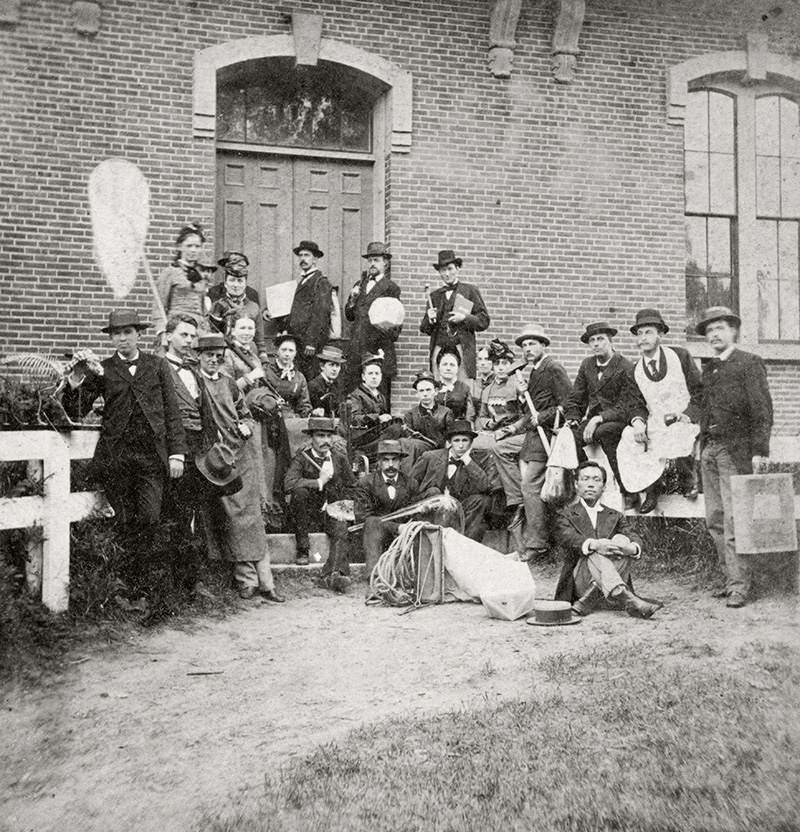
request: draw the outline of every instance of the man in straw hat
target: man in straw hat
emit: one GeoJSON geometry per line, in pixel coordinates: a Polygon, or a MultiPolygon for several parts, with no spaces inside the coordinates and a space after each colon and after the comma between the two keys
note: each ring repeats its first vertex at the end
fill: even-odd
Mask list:
{"type": "Polygon", "coordinates": [[[164,359],[139,350],[140,333],[149,326],[141,322],[137,313],[125,310],[115,310],[110,313],[109,324],[100,331],[108,334],[115,350],[113,355],[90,369],[82,362],[78,363],[68,376],[63,401],[66,412],[75,419],[84,416],[100,395],[105,400],[102,427],[92,463],[92,472],[102,485],[113,508],[121,542],[128,554],[127,570],[129,579],[134,582],[140,579],[158,522],[166,477],[177,479],[183,474],[186,443],[179,405],[169,367],[164,359]]]}
{"type": "Polygon", "coordinates": [[[298,365],[305,378],[312,378],[316,375],[315,356],[327,343],[330,338],[332,298],[332,285],[317,266],[318,260],[322,259],[324,254],[315,241],[303,240],[292,250],[298,259],[301,273],[296,289],[286,327],[289,332],[294,333],[302,339],[302,351],[297,357],[298,365]]]}
{"type": "Polygon", "coordinates": [[[325,532],[331,537],[331,550],[322,572],[323,583],[336,591],[344,591],[349,584],[349,563],[346,538],[347,526],[343,519],[336,520],[325,511],[334,502],[352,498],[355,479],[347,455],[332,446],[336,426],[333,418],[311,416],[303,432],[311,438],[311,448],[301,450],[293,457],[285,478],[285,491],[289,500],[289,516],[296,539],[296,563],[303,566],[309,564],[309,532],[325,532]]]}
{"type": "Polygon", "coordinates": [[[628,493],[621,479],[617,461],[617,448],[623,429],[637,420],[646,422],[647,408],[633,378],[633,365],[628,359],[615,351],[612,339],[619,331],[604,320],[587,324],[580,340],[592,350],[592,354],[582,362],[575,380],[573,390],[566,403],[564,416],[574,431],[579,459],[586,459],[583,446],[597,443],[602,447],[621,490],[625,506],[630,508],[639,503],[636,495],[628,493]]]}
{"type": "Polygon", "coordinates": [[[488,527],[489,516],[492,500],[490,479],[480,465],[471,458],[470,451],[476,434],[468,420],[455,420],[447,431],[447,445],[446,449],[426,451],[416,462],[410,476],[418,482],[422,499],[448,493],[460,502],[465,516],[464,535],[480,543],[488,527]]]}
{"type": "Polygon", "coordinates": [[[630,576],[631,560],[640,559],[642,552],[642,540],[630,526],[622,513],[600,503],[600,499],[606,483],[606,470],[595,461],[584,461],[578,467],[576,483],[578,502],[562,509],[556,517],[556,535],[565,551],[565,560],[555,594],[555,600],[572,602],[574,612],[584,617],[594,609],[606,598],[614,607],[624,609],[630,616],[648,619],[664,605],[660,602],[646,600],[634,595],[630,576]]]}
{"type": "Polygon", "coordinates": [[[736,344],[741,319],[725,306],[707,308],[697,327],[698,334],[705,336],[715,355],[704,365],[702,377],[704,387],[701,412],[701,462],[707,526],[715,543],[720,563],[725,565],[726,588],[720,595],[727,598],[727,607],[738,608],[746,605],[751,586],[751,570],[748,557],[737,553],[732,514],[731,475],[759,473],[768,465],[770,437],[773,421],[773,410],[764,361],[758,356],[739,349],[736,344]]]}
{"type": "MultiPolygon", "coordinates": [[[[681,479],[683,495],[690,499],[697,499],[698,488],[693,451],[698,429],[702,396],[702,383],[699,370],[686,348],[662,346],[662,339],[670,329],[657,309],[648,308],[639,311],[631,328],[642,354],[634,369],[634,379],[648,407],[647,423],[637,420],[634,427],[623,432],[632,431],[635,441],[662,460],[675,459],[676,469],[681,479]]],[[[659,489],[657,479],[646,490],[639,511],[645,515],[656,508],[659,489]]],[[[632,457],[632,463],[636,464],[637,457],[632,457]]]]}
{"type": "Polygon", "coordinates": [[[435,369],[438,352],[445,347],[456,348],[461,355],[460,378],[465,383],[476,377],[476,350],[475,333],[483,331],[489,327],[490,319],[480,292],[477,288],[460,280],[460,271],[463,264],[462,258],[456,256],[454,250],[441,250],[433,266],[445,284],[430,294],[428,307],[420,323],[420,332],[430,336],[430,369],[435,369]]]}
{"type": "Polygon", "coordinates": [[[338,417],[340,406],[344,400],[340,378],[342,367],[346,362],[342,352],[339,348],[326,345],[317,356],[320,368],[320,374],[308,382],[308,392],[311,404],[311,414],[317,416],[338,417]]]}
{"type": "Polygon", "coordinates": [[[367,261],[367,268],[353,287],[346,302],[344,311],[346,319],[351,322],[350,341],[348,351],[348,366],[345,381],[345,392],[348,393],[358,386],[360,380],[359,361],[364,353],[376,354],[382,350],[384,359],[381,391],[390,403],[391,399],[390,392],[391,381],[397,374],[395,346],[403,325],[380,328],[373,325],[369,316],[370,309],[376,300],[383,298],[400,299],[400,289],[390,276],[391,255],[385,243],[376,241],[368,244],[366,252],[360,256],[367,261]]]}
{"type": "Polygon", "coordinates": [[[399,531],[399,523],[382,519],[385,515],[410,505],[420,498],[418,481],[400,471],[400,462],[406,456],[398,440],[380,440],[377,447],[377,470],[363,478],[356,489],[354,509],[356,523],[363,523],[362,544],[365,555],[366,571],[368,579],[382,553],[399,531]]]}

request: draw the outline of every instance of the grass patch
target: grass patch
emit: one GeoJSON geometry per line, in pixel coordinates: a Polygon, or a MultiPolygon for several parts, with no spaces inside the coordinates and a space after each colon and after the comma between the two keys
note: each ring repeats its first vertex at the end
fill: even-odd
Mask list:
{"type": "Polygon", "coordinates": [[[341,742],[321,746],[312,755],[267,777],[263,795],[250,806],[239,802],[228,811],[202,817],[193,828],[207,832],[262,832],[301,830],[484,832],[488,830],[541,830],[655,832],[760,830],[796,832],[800,815],[800,735],[794,697],[800,677],[796,652],[770,651],[756,659],[773,682],[768,694],[747,682],[746,673],[708,666],[708,658],[670,658],[662,664],[643,657],[634,647],[560,660],[548,658],[541,669],[547,680],[533,697],[488,709],[464,710],[423,719],[398,719],[352,732],[341,742]]]}

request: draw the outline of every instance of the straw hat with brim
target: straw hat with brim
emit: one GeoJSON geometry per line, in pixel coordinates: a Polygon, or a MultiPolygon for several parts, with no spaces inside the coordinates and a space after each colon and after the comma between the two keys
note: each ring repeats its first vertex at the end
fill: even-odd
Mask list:
{"type": "Polygon", "coordinates": [[[636,322],[630,328],[631,333],[636,335],[640,326],[654,326],[661,330],[661,332],[665,333],[669,332],[669,326],[665,323],[661,314],[657,309],[641,309],[636,316],[636,322]]]}
{"type": "Polygon", "coordinates": [[[515,338],[515,344],[522,347],[522,343],[526,340],[533,339],[540,341],[545,347],[550,345],[550,340],[546,335],[543,328],[537,325],[530,325],[521,331],[515,338]]]}
{"type": "Polygon", "coordinates": [[[701,320],[697,323],[696,328],[698,334],[705,335],[706,328],[711,323],[718,320],[726,320],[730,325],[738,328],[741,324],[741,318],[733,313],[730,308],[723,306],[716,306],[706,309],[701,320]]]}
{"type": "Polygon", "coordinates": [[[456,419],[446,433],[446,437],[449,439],[456,435],[465,435],[475,439],[479,434],[473,430],[470,422],[465,419],[456,419]]]}
{"type": "Polygon", "coordinates": [[[383,440],[378,442],[377,452],[377,456],[393,455],[401,457],[408,456],[403,450],[399,440],[383,440]]]}
{"type": "Polygon", "coordinates": [[[389,260],[393,256],[388,252],[388,247],[384,242],[375,241],[368,244],[366,253],[361,255],[362,258],[368,258],[374,256],[382,256],[389,260]]]}
{"type": "Polygon", "coordinates": [[[109,316],[109,322],[107,326],[102,328],[100,332],[109,333],[114,330],[132,327],[140,331],[149,327],[149,324],[141,322],[137,312],[124,310],[113,310],[109,316]]]}
{"type": "Polygon", "coordinates": [[[344,364],[346,361],[341,350],[335,347],[330,346],[326,346],[322,348],[316,357],[319,363],[331,362],[339,364],[344,364]]]}
{"type": "Polygon", "coordinates": [[[527,619],[525,623],[535,626],[563,626],[581,623],[582,618],[573,615],[572,607],[568,602],[560,601],[536,601],[534,608],[534,615],[527,619]]]}
{"type": "Polygon", "coordinates": [[[212,333],[199,336],[197,340],[197,344],[195,348],[197,352],[215,349],[225,349],[227,346],[223,335],[218,333],[212,333]]]}
{"type": "Polygon", "coordinates": [[[294,255],[299,255],[300,251],[305,250],[309,251],[317,258],[322,258],[324,254],[315,241],[303,240],[293,249],[294,255]]]}
{"type": "Polygon", "coordinates": [[[456,256],[454,250],[440,250],[438,254],[438,259],[436,263],[432,263],[433,268],[437,270],[444,268],[453,262],[459,269],[461,267],[463,262],[462,258],[456,256]]]}
{"type": "Polygon", "coordinates": [[[198,454],[195,458],[195,464],[197,468],[210,483],[219,486],[223,486],[233,481],[238,475],[235,464],[235,453],[228,445],[222,442],[216,442],[207,452],[198,454]]]}
{"type": "Polygon", "coordinates": [[[597,321],[587,325],[585,331],[580,337],[580,339],[583,343],[588,344],[590,338],[595,335],[600,334],[605,334],[612,338],[618,334],[618,330],[613,327],[606,321],[597,321]]]}
{"type": "Polygon", "coordinates": [[[308,426],[301,431],[306,434],[311,434],[316,432],[333,433],[336,431],[336,424],[334,418],[320,417],[310,417],[308,421],[308,426]]]}

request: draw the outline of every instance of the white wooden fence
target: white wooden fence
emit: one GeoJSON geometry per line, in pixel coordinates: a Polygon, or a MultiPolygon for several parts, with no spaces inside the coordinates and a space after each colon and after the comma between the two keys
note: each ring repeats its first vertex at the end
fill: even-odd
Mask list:
{"type": "Polygon", "coordinates": [[[43,603],[54,612],[67,611],[69,594],[70,524],[88,517],[97,511],[109,512],[108,504],[101,492],[70,492],[70,460],[92,458],[100,431],[93,428],[62,433],[50,430],[0,432],[0,462],[28,461],[29,478],[42,480],[43,495],[0,499],[0,530],[31,529],[27,545],[27,584],[33,594],[41,593],[43,603]]]}

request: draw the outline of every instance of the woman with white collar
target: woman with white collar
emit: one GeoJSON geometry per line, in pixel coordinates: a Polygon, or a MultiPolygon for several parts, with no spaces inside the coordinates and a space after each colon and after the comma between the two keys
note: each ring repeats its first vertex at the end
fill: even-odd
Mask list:
{"type": "Polygon", "coordinates": [[[436,403],[445,406],[451,410],[455,419],[465,419],[473,424],[475,416],[475,409],[472,397],[472,391],[470,386],[458,378],[461,361],[461,357],[457,350],[449,348],[444,348],[438,354],[436,360],[438,371],[440,386],[436,396],[436,403]]]}

